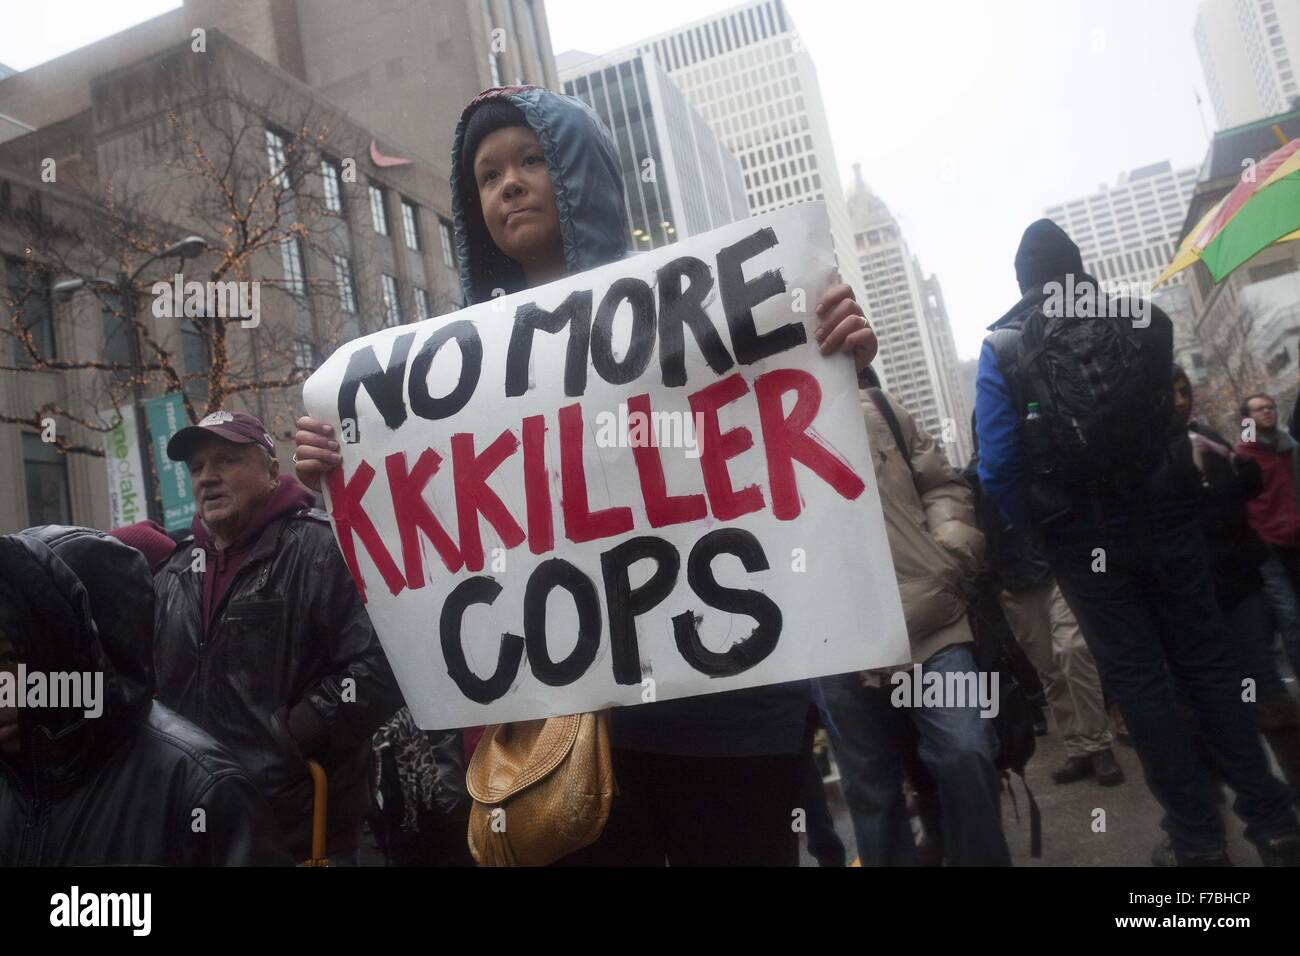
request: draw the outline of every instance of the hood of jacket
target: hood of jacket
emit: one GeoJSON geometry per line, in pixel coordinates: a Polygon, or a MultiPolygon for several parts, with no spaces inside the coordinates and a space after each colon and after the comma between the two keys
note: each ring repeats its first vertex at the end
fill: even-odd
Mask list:
{"type": "MultiPolygon", "coordinates": [[[[314,507],[315,498],[313,494],[289,475],[279,475],[277,486],[254,520],[237,541],[231,543],[230,550],[240,550],[256,542],[265,528],[278,517],[314,507]]],[[[215,550],[215,544],[209,530],[196,513],[192,521],[191,528],[196,545],[207,550],[215,550]]]]}
{"type": "Polygon", "coordinates": [[[554,192],[567,270],[572,275],[621,259],[627,252],[629,229],[624,203],[624,186],[617,152],[611,133],[596,113],[580,100],[538,87],[492,88],[478,95],[464,110],[453,138],[451,172],[453,221],[461,284],[466,306],[489,300],[496,288],[510,294],[526,288],[522,268],[498,249],[487,232],[475,183],[462,172],[460,157],[468,120],[484,101],[501,97],[520,111],[542,146],[554,192]]]}
{"type": "Polygon", "coordinates": [[[106,759],[150,706],[154,685],[152,647],[154,592],[149,566],[141,553],[100,532],[83,528],[44,526],[0,538],[0,629],[12,639],[17,657],[29,675],[63,673],[102,675],[101,714],[88,718],[84,708],[19,707],[19,723],[24,755],[44,789],[58,790],[73,785],[106,759]]]}

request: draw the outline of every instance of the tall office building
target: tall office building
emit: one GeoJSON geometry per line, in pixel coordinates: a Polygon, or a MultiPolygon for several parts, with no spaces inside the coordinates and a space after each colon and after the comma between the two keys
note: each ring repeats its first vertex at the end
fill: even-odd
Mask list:
{"type": "Polygon", "coordinates": [[[618,148],[625,187],[625,200],[630,226],[629,249],[651,249],[746,218],[750,210],[741,166],[651,55],[636,52],[598,58],[571,56],[559,65],[563,91],[591,105],[610,129],[618,148]]]}
{"type": "Polygon", "coordinates": [[[865,278],[864,294],[881,347],[877,361],[891,391],[943,448],[951,465],[963,467],[971,456],[970,407],[959,381],[957,355],[939,279],[925,275],[917,258],[910,252],[897,221],[884,202],[867,187],[855,163],[855,180],[846,199],[860,271],[865,278]]]}
{"type": "Polygon", "coordinates": [[[1220,128],[1232,128],[1260,118],[1285,112],[1300,92],[1300,4],[1293,0],[1201,0],[1194,33],[1208,89],[1220,128]]]}
{"type": "Polygon", "coordinates": [[[1060,225],[1079,246],[1086,271],[1106,283],[1152,284],[1173,257],[1196,182],[1197,172],[1195,167],[1174,171],[1167,161],[1146,166],[1120,175],[1114,188],[1100,187],[1095,193],[1047,208],[1044,215],[1060,225]]]}
{"type": "Polygon", "coordinates": [[[652,55],[741,164],[751,212],[757,214],[802,201],[824,199],[828,209],[836,255],[843,278],[859,292],[865,287],[858,266],[828,123],[823,106],[815,66],[781,0],[756,0],[630,45],[627,51],[652,55]]]}

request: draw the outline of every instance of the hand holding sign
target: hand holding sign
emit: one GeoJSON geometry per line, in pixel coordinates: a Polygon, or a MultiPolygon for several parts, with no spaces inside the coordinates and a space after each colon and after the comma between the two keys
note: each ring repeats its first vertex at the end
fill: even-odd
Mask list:
{"type": "MultiPolygon", "coordinates": [[[[640,702],[643,679],[653,675],[659,700],[904,662],[908,648],[853,375],[846,363],[823,362],[814,346],[815,322],[797,303],[824,298],[835,275],[823,206],[803,204],[448,316],[376,333],[341,348],[306,384],[308,414],[334,427],[332,438],[300,425],[300,471],[324,473],[336,535],[416,719],[425,728],[510,721],[640,702]],[[343,466],[324,471],[337,453],[343,466]]],[[[841,292],[822,316],[828,348],[873,352],[874,340],[852,298],[841,292]]]]}

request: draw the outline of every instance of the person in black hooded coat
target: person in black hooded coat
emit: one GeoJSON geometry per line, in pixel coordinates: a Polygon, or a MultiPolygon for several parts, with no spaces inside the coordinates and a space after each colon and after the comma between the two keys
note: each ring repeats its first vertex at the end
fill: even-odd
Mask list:
{"type": "Polygon", "coordinates": [[[152,642],[154,595],[147,561],[138,551],[90,529],[49,526],[0,537],[0,676],[13,688],[21,664],[26,675],[90,674],[103,683],[79,702],[94,707],[16,706],[0,708],[0,865],[288,865],[293,863],[266,802],[230,754],[207,734],[153,699],[152,642]]]}

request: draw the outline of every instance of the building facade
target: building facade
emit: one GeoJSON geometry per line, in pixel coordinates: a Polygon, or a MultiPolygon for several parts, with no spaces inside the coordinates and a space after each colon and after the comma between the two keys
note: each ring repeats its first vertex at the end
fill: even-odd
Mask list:
{"type": "Polygon", "coordinates": [[[630,231],[628,248],[632,250],[656,248],[749,217],[749,207],[741,167],[650,54],[626,53],[620,56],[593,58],[560,72],[563,91],[588,103],[601,116],[615,139],[621,162],[630,231]]]}
{"type": "Polygon", "coordinates": [[[1087,271],[1103,282],[1133,285],[1152,284],[1174,256],[1198,172],[1194,167],[1176,171],[1165,161],[1120,174],[1113,188],[1099,187],[1097,192],[1046,208],[1044,215],[1062,227],[1078,245],[1087,271]]]}
{"type": "MultiPolygon", "coordinates": [[[[488,86],[526,83],[559,89],[543,0],[184,0],[183,5],[134,27],[0,81],[0,111],[35,129],[90,107],[90,83],[99,76],[181,42],[202,43],[195,31],[217,30],[290,77],[317,90],[375,136],[379,154],[446,166],[461,108],[488,86]]],[[[0,121],[0,141],[14,133],[0,121]]]]}
{"type": "Polygon", "coordinates": [[[836,255],[842,277],[859,292],[863,289],[832,141],[813,60],[805,48],[782,0],[756,0],[630,45],[626,51],[653,56],[740,163],[752,214],[759,214],[797,202],[824,199],[828,210],[836,255]]]}
{"type": "Polygon", "coordinates": [[[1202,0],[1198,13],[1194,34],[1207,86],[1219,127],[1225,129],[1251,122],[1265,116],[1284,113],[1300,92],[1300,5],[1291,0],[1202,0]]]}
{"type": "MultiPolygon", "coordinates": [[[[77,448],[102,448],[103,434],[83,425],[108,407],[145,422],[138,403],[181,387],[197,417],[208,411],[214,349],[201,321],[210,314],[160,316],[151,286],[182,271],[186,279],[208,277],[243,226],[271,225],[280,239],[252,248],[235,276],[259,288],[260,314],[258,325],[224,324],[222,407],[259,415],[277,440],[282,467],[288,468],[293,420],[302,412],[300,382],[337,344],[378,328],[453,311],[461,302],[451,230],[450,190],[445,163],[377,163],[369,148],[376,136],[328,98],[215,29],[199,55],[187,39],[88,80],[89,107],[0,144],[0,332],[26,328],[45,368],[13,334],[0,334],[7,370],[0,371],[0,485],[19,492],[0,498],[0,533],[53,520],[106,528],[110,522],[105,459],[62,451],[42,434],[41,422],[53,419],[58,437],[77,448]],[[240,223],[214,205],[214,184],[185,162],[175,122],[193,136],[193,147],[233,171],[230,186],[277,195],[254,219],[240,223]],[[133,314],[143,322],[137,338],[125,309],[118,315],[94,280],[132,271],[142,265],[133,314]],[[194,260],[147,263],[144,250],[162,248],[189,234],[207,239],[210,251],[194,260]],[[168,371],[129,376],[121,369],[149,351],[152,343],[167,354],[168,371]],[[69,275],[87,279],[85,287],[64,297],[54,287],[69,275]],[[48,159],[58,171],[52,182],[41,177],[48,159]],[[93,368],[97,360],[116,367],[112,372],[93,368]],[[110,187],[121,206],[104,203],[110,187]]],[[[153,455],[146,440],[140,454],[146,471],[153,471],[153,455]]],[[[418,155],[387,135],[387,151],[418,155]]]]}
{"type": "Polygon", "coordinates": [[[971,409],[958,377],[958,362],[949,319],[938,278],[924,273],[918,260],[910,251],[898,223],[886,204],[868,188],[855,164],[855,178],[847,199],[860,271],[864,278],[865,303],[869,306],[880,347],[876,363],[890,391],[943,448],[951,465],[962,468],[971,458],[971,409]]]}

